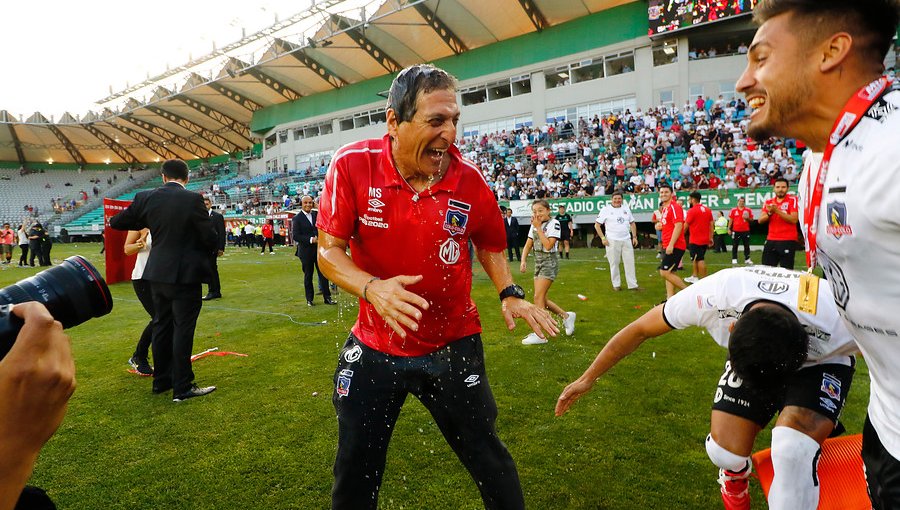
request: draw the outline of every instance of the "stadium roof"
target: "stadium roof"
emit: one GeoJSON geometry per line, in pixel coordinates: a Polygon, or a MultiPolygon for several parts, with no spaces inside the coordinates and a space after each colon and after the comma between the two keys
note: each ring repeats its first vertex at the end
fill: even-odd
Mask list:
{"type": "Polygon", "coordinates": [[[347,12],[343,0],[319,0],[312,8],[235,43],[99,101],[104,109],[77,116],[67,113],[53,123],[38,112],[26,119],[18,119],[0,109],[0,162],[77,164],[124,164],[147,163],[169,158],[202,159],[249,149],[259,140],[248,128],[254,111],[396,72],[409,65],[455,55],[635,1],[629,0],[380,0],[370,3],[371,11],[347,12]],[[255,43],[259,50],[247,56],[247,49],[255,43]]]}

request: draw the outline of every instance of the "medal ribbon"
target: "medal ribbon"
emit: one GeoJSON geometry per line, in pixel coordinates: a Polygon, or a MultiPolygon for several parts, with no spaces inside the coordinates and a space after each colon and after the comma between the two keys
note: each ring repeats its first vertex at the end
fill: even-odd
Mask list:
{"type": "Polygon", "coordinates": [[[833,127],[817,173],[815,184],[812,184],[812,167],[807,171],[806,180],[806,198],[804,206],[804,232],[805,236],[807,265],[811,269],[817,265],[816,240],[818,225],[818,219],[829,163],[835,148],[857,125],[865,113],[890,87],[892,80],[885,76],[882,76],[863,87],[853,95],[844,107],[833,127]]]}

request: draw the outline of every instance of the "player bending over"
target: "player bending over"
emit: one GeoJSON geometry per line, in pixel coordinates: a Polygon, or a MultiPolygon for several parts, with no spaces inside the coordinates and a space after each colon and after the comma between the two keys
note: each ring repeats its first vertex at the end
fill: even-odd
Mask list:
{"type": "Polygon", "coordinates": [[[779,414],[772,432],[771,455],[775,475],[767,500],[772,510],[815,510],[818,504],[819,490],[816,470],[821,443],[832,434],[847,396],[854,371],[856,345],[840,319],[829,288],[820,285],[818,299],[800,283],[801,272],[777,268],[757,266],[722,270],[685,289],[646,313],[617,333],[606,345],[583,375],[564,389],[556,405],[556,416],[562,416],[576,400],[592,389],[596,380],[647,340],[687,326],[703,326],[718,344],[728,349],[729,355],[715,393],[706,448],[709,457],[720,470],[721,493],[726,510],[750,509],[748,479],[751,469],[750,455],[755,438],[775,414],[779,414]],[[808,313],[798,310],[798,299],[802,302],[808,313]]]}

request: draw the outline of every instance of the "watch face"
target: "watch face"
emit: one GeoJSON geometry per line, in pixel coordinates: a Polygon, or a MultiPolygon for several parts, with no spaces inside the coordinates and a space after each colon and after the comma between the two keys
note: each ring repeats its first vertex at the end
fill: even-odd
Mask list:
{"type": "Polygon", "coordinates": [[[520,299],[525,299],[525,293],[521,286],[514,284],[509,286],[501,291],[500,295],[500,299],[502,300],[508,297],[516,297],[520,299]]]}

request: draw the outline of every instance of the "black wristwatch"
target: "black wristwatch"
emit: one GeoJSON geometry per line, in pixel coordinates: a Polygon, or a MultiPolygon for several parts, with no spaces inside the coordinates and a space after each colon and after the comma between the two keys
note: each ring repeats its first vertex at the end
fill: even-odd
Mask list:
{"type": "Polygon", "coordinates": [[[499,294],[499,298],[501,302],[506,298],[511,297],[516,297],[520,299],[525,299],[526,295],[522,287],[516,284],[512,284],[502,290],[499,294]]]}

